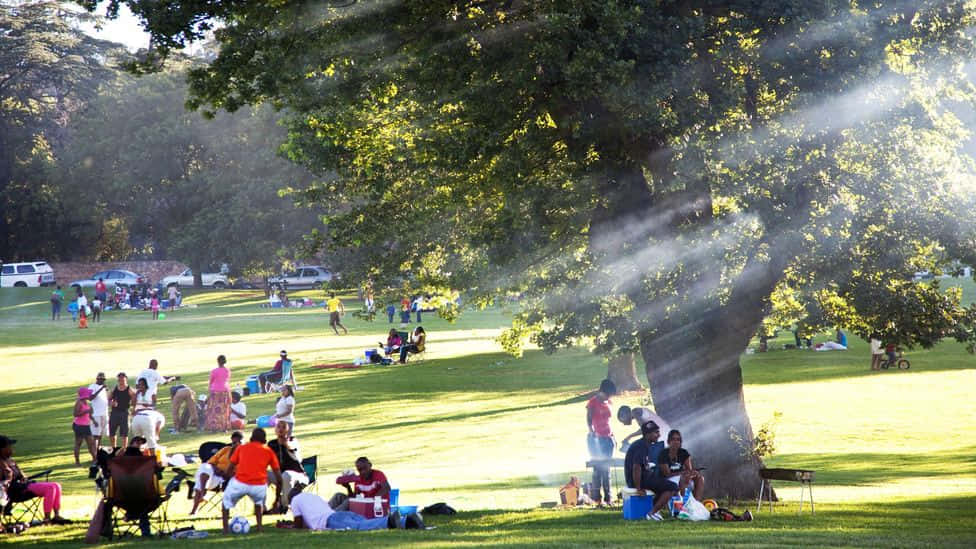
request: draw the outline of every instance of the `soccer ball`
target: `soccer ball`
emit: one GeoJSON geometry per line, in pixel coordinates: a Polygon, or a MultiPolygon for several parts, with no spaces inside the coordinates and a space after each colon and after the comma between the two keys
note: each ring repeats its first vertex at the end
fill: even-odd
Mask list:
{"type": "Polygon", "coordinates": [[[241,516],[235,516],[229,523],[229,528],[232,533],[237,534],[245,534],[249,532],[250,528],[250,524],[247,519],[241,516]]]}

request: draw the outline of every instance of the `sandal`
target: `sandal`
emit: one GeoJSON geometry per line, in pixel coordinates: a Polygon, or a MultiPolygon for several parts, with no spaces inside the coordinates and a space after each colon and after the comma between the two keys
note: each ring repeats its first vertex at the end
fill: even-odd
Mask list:
{"type": "Polygon", "coordinates": [[[54,516],[50,521],[50,523],[58,525],[62,525],[71,524],[72,522],[71,520],[60,516],[54,516]]]}

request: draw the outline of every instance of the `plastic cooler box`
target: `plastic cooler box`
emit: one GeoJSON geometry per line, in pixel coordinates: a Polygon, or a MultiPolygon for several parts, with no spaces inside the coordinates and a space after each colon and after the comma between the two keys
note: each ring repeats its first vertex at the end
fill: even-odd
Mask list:
{"type": "Polygon", "coordinates": [[[631,495],[625,498],[623,504],[623,518],[626,520],[643,520],[653,507],[653,495],[640,496],[636,495],[631,495]]]}
{"type": "Polygon", "coordinates": [[[246,378],[245,384],[250,394],[258,394],[262,392],[259,384],[259,380],[257,375],[251,375],[246,378]]]}
{"type": "Polygon", "coordinates": [[[366,349],[364,352],[365,357],[369,362],[371,357],[371,356],[377,354],[377,350],[375,349],[366,349]]]}
{"type": "Polygon", "coordinates": [[[349,500],[349,510],[366,518],[374,518],[388,516],[390,512],[389,499],[385,498],[381,500],[382,510],[382,514],[375,514],[375,497],[356,497],[349,500]]]}

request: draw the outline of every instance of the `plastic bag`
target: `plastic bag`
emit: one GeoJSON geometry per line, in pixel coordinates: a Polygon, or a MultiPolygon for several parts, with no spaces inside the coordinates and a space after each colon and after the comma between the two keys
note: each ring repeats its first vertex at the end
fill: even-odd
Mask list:
{"type": "Polygon", "coordinates": [[[710,519],[711,513],[702,503],[696,500],[693,496],[689,496],[684,503],[682,508],[677,517],[678,519],[693,521],[706,521],[710,519]]]}

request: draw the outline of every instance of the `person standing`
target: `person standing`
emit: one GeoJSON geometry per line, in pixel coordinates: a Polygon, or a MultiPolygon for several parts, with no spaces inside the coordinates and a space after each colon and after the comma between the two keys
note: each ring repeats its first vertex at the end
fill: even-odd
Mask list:
{"type": "Polygon", "coordinates": [[[72,427],[75,435],[74,446],[74,453],[75,465],[81,465],[80,460],[80,449],[82,442],[86,443],[93,461],[97,460],[93,437],[91,433],[91,427],[94,421],[92,410],[89,400],[91,396],[91,390],[86,387],[81,387],[78,391],[78,397],[74,406],[72,427]]]}
{"type": "Polygon", "coordinates": [[[129,412],[135,399],[135,392],[132,387],[127,384],[127,376],[124,372],[120,372],[117,376],[117,384],[111,394],[110,402],[109,433],[113,448],[127,447],[128,443],[129,419],[129,412]],[[117,444],[117,432],[121,437],[121,444],[117,444]]]}
{"type": "Polygon", "coordinates": [[[364,305],[366,312],[370,314],[375,311],[375,307],[373,289],[371,280],[367,280],[364,292],[364,305]]]}
{"type": "Polygon", "coordinates": [[[338,336],[339,334],[338,327],[342,327],[344,334],[348,334],[348,330],[341,324],[340,318],[344,313],[344,306],[341,300],[337,298],[335,292],[331,292],[329,301],[327,299],[326,306],[330,316],[330,325],[338,336]]]}
{"type": "Polygon", "coordinates": [[[109,399],[108,390],[105,384],[106,377],[104,372],[97,372],[95,383],[88,386],[88,388],[92,393],[90,398],[92,409],[92,417],[96,420],[91,426],[91,434],[94,439],[96,454],[102,440],[102,436],[109,436],[109,399]]]}
{"type": "Polygon", "coordinates": [[[386,311],[390,325],[394,322],[394,318],[396,313],[396,308],[392,302],[386,306],[386,311]]]}
{"type": "Polygon", "coordinates": [[[874,333],[871,337],[870,341],[871,357],[871,370],[880,370],[883,353],[882,343],[880,339],[880,334],[874,333]]]}
{"type": "Polygon", "coordinates": [[[52,321],[59,320],[61,312],[62,305],[64,301],[64,293],[60,285],[58,285],[51,295],[52,313],[52,321]]]}
{"type": "Polygon", "coordinates": [[[209,393],[206,403],[206,430],[213,432],[227,432],[230,428],[230,406],[231,402],[229,381],[231,373],[226,366],[226,357],[220,354],[217,358],[217,367],[210,372],[209,393]]]}
{"type": "Polygon", "coordinates": [[[148,387],[148,391],[153,395],[157,394],[158,385],[164,385],[172,381],[180,379],[180,376],[164,376],[158,372],[158,361],[152,358],[149,362],[148,367],[138,374],[137,381],[141,378],[146,380],[148,387]]]}
{"type": "Polygon", "coordinates": [[[252,433],[249,443],[241,446],[230,457],[230,479],[224,491],[222,503],[222,517],[223,533],[229,533],[229,513],[236,505],[239,500],[246,495],[253,501],[255,511],[257,532],[262,532],[262,520],[267,492],[267,469],[271,469],[276,488],[280,494],[282,483],[280,465],[276,456],[266,444],[266,434],[263,428],[255,428],[252,433]]]}
{"type": "MultiPolygon", "coordinates": [[[[586,404],[587,413],[586,418],[588,430],[587,444],[591,458],[595,460],[608,460],[612,455],[615,445],[609,419],[612,418],[610,397],[617,392],[615,385],[610,379],[604,379],[601,383],[599,390],[586,404]]],[[[609,467],[603,464],[593,466],[593,493],[591,497],[596,501],[600,502],[600,493],[602,488],[603,494],[602,506],[610,505],[612,500],[609,471],[609,467]]]]}
{"type": "Polygon", "coordinates": [[[101,301],[105,301],[107,297],[107,291],[106,286],[102,278],[99,278],[95,284],[94,289],[95,297],[101,300],[101,301]]]}
{"type": "Polygon", "coordinates": [[[159,296],[155,288],[152,292],[150,300],[150,306],[152,313],[152,319],[157,321],[159,317],[160,307],[160,301],[159,296]]]}
{"type": "Polygon", "coordinates": [[[131,423],[131,430],[132,438],[142,437],[146,441],[144,446],[153,451],[157,446],[163,425],[165,420],[163,415],[156,410],[157,400],[157,394],[149,392],[149,387],[146,379],[138,378],[136,386],[135,400],[133,404],[133,415],[131,423]]]}
{"type": "Polygon", "coordinates": [[[96,295],[92,300],[91,304],[92,316],[92,322],[100,322],[100,314],[102,310],[104,304],[102,300],[96,295]]]}
{"type": "Polygon", "coordinates": [[[177,305],[177,284],[173,284],[168,287],[168,303],[170,311],[174,311],[177,305]]]}
{"type": "Polygon", "coordinates": [[[87,298],[81,288],[78,288],[76,301],[78,310],[79,328],[88,328],[88,323],[87,319],[89,306],[87,298]]]}

